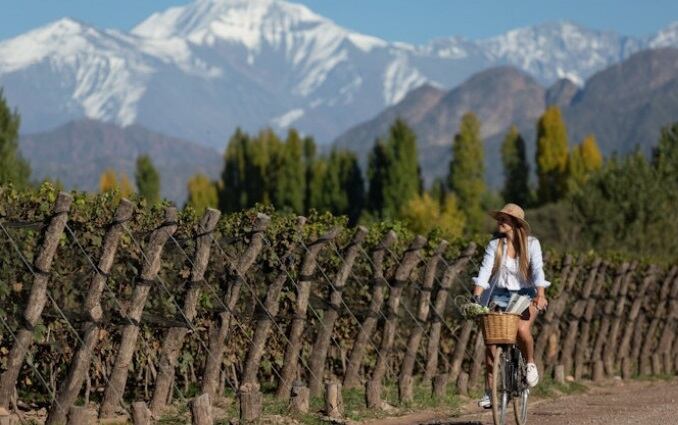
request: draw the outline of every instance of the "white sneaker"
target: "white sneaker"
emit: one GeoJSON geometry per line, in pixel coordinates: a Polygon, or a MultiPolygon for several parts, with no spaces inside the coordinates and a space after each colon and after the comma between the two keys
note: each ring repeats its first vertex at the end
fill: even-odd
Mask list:
{"type": "Polygon", "coordinates": [[[483,408],[486,409],[490,409],[491,407],[491,399],[489,393],[485,393],[485,394],[478,402],[478,406],[483,408]]]}
{"type": "Polygon", "coordinates": [[[539,380],[539,376],[537,366],[533,363],[528,363],[527,366],[527,371],[526,376],[527,382],[530,387],[534,387],[538,384],[539,380]]]}

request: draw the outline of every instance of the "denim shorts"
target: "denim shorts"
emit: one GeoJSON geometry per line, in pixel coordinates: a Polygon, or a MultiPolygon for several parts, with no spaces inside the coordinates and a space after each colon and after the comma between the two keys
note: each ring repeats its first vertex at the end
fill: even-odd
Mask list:
{"type": "Polygon", "coordinates": [[[491,295],[490,304],[494,303],[498,307],[503,310],[507,307],[511,297],[513,294],[524,295],[528,296],[532,299],[536,298],[537,292],[535,288],[522,288],[519,290],[510,290],[506,288],[495,288],[491,295]]]}

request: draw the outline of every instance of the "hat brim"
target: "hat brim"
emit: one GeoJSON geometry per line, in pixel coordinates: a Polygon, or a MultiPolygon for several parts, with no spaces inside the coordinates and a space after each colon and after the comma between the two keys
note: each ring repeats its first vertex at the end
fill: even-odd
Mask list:
{"type": "Polygon", "coordinates": [[[521,218],[515,216],[502,211],[492,211],[488,214],[496,220],[500,217],[508,217],[514,220],[529,231],[531,230],[529,223],[525,220],[521,218]]]}

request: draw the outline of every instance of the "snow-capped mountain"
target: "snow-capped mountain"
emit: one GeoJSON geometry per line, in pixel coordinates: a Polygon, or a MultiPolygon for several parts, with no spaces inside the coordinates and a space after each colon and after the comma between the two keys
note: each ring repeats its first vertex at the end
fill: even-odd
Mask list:
{"type": "Polygon", "coordinates": [[[133,124],[221,149],[236,126],[252,132],[269,125],[281,130],[293,126],[325,143],[343,131],[403,99],[409,91],[426,83],[441,88],[453,88],[476,72],[496,65],[511,64],[533,75],[541,84],[550,84],[564,76],[580,84],[593,73],[646,47],[678,45],[678,23],[642,40],[585,29],[567,21],[518,29],[486,40],[470,40],[458,37],[434,40],[419,46],[389,41],[350,31],[298,4],[279,0],[198,0],[154,14],[130,31],[100,30],[67,18],[0,43],[0,82],[10,103],[21,111],[24,133],[46,130],[76,118],[91,118],[123,125],[133,124]]]}

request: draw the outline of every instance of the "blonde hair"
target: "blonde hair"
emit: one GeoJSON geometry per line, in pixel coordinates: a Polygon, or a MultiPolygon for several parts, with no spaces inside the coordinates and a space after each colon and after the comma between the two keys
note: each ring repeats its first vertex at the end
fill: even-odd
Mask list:
{"type": "MultiPolygon", "coordinates": [[[[516,226],[512,219],[510,224],[514,232],[514,246],[519,266],[519,271],[522,277],[527,280],[531,275],[531,270],[529,266],[529,258],[528,243],[529,233],[527,229],[521,225],[516,226]]],[[[495,254],[492,272],[492,277],[494,277],[499,268],[502,263],[505,243],[506,243],[506,237],[499,237],[495,254]]]]}

